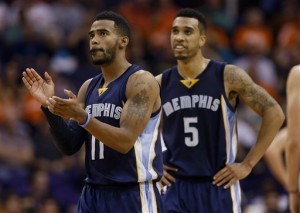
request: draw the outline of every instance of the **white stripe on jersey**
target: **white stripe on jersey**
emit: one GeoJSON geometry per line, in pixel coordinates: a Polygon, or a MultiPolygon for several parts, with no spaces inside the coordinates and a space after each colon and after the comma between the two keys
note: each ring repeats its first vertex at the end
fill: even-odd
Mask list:
{"type": "MultiPolygon", "coordinates": [[[[235,162],[235,159],[237,151],[237,133],[236,120],[235,115],[227,105],[225,100],[223,96],[221,96],[221,103],[223,118],[225,130],[226,145],[226,149],[227,155],[226,164],[231,164],[235,162]]],[[[234,183],[230,188],[232,203],[233,213],[241,213],[241,195],[239,182],[234,183]]]]}
{"type": "Polygon", "coordinates": [[[236,122],[235,113],[233,113],[231,109],[227,106],[226,102],[223,96],[221,96],[221,105],[223,118],[225,131],[226,147],[226,151],[227,155],[226,164],[230,164],[234,163],[237,151],[237,139],[236,122]]]}
{"type": "Polygon", "coordinates": [[[239,182],[237,182],[231,186],[230,189],[232,201],[233,213],[241,213],[241,195],[240,186],[239,182]]]}
{"type": "Polygon", "coordinates": [[[154,147],[159,136],[159,127],[161,112],[160,112],[155,116],[150,118],[150,119],[147,125],[139,137],[134,146],[135,153],[136,157],[136,164],[138,176],[138,182],[144,182],[150,180],[156,179],[158,176],[157,172],[154,170],[153,165],[153,161],[156,156],[155,150],[154,147]]]}
{"type": "Polygon", "coordinates": [[[141,183],[139,184],[140,188],[140,196],[142,208],[142,213],[157,213],[158,211],[156,200],[156,197],[154,189],[156,186],[152,181],[148,181],[148,182],[141,183]]]}

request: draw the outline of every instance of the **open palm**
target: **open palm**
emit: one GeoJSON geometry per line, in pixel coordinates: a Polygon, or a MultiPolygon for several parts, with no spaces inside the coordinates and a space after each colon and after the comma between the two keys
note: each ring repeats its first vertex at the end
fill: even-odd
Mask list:
{"type": "Polygon", "coordinates": [[[55,86],[50,76],[46,71],[44,80],[35,70],[31,68],[27,68],[23,73],[23,77],[22,79],[24,84],[34,98],[43,105],[46,106],[46,101],[51,97],[54,95],[54,90],[55,86]]]}

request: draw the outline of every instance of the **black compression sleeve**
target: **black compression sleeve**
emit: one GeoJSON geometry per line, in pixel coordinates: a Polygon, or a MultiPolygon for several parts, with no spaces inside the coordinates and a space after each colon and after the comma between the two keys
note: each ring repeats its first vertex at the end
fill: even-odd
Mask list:
{"type": "Polygon", "coordinates": [[[67,123],[59,116],[53,114],[46,108],[42,106],[41,108],[44,114],[45,115],[50,126],[50,131],[56,145],[63,153],[67,155],[71,155],[75,153],[79,150],[83,143],[85,139],[86,131],[81,127],[77,124],[77,122],[71,120],[67,123]]]}

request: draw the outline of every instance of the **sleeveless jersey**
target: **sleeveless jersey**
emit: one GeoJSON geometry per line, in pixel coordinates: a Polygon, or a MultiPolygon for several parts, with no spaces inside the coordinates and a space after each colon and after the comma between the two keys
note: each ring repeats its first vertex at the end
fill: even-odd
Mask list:
{"type": "Polygon", "coordinates": [[[175,175],[189,177],[211,178],[213,175],[227,164],[233,163],[235,159],[237,149],[236,126],[236,110],[230,105],[225,93],[224,82],[224,70],[225,64],[217,61],[211,60],[203,72],[193,81],[187,82],[185,86],[182,82],[183,78],[178,73],[177,65],[163,72],[161,86],[161,93],[163,113],[163,117],[162,136],[164,144],[167,150],[164,153],[164,164],[179,168],[175,175]]]}
{"type": "MultiPolygon", "coordinates": [[[[159,180],[162,175],[162,157],[161,144],[158,129],[161,112],[159,111],[152,115],[147,125],[138,138],[133,148],[127,154],[123,154],[108,147],[89,133],[86,140],[86,152],[85,163],[87,174],[86,183],[106,185],[118,183],[140,183],[152,180],[159,180]]],[[[113,81],[105,88],[101,88],[104,82],[102,74],[93,78],[89,85],[87,90],[85,103],[87,112],[100,121],[115,127],[120,127],[120,119],[123,106],[126,101],[126,87],[127,81],[130,76],[141,69],[138,65],[132,65],[119,77],[113,81]]],[[[122,143],[121,139],[118,143],[122,143]]]]}

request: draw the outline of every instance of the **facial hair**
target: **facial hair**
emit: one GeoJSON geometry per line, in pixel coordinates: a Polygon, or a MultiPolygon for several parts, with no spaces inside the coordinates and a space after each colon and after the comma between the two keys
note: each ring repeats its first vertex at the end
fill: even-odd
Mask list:
{"type": "Polygon", "coordinates": [[[114,61],[115,57],[116,57],[117,43],[117,41],[114,46],[106,50],[103,50],[103,57],[101,58],[97,58],[92,61],[94,65],[100,65],[109,64],[114,61]]]}

